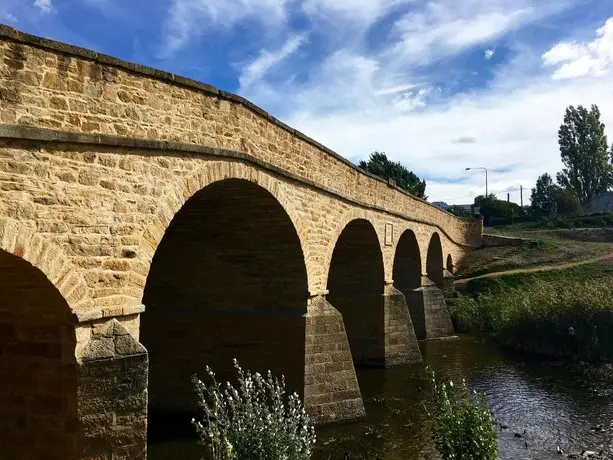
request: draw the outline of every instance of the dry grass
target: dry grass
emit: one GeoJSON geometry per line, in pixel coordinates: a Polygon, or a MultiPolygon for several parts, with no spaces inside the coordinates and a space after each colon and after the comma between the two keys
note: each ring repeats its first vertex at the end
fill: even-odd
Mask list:
{"type": "Polygon", "coordinates": [[[565,264],[591,259],[613,253],[613,232],[609,229],[542,230],[487,229],[487,233],[492,233],[538,240],[539,244],[534,247],[523,246],[515,247],[484,248],[473,251],[467,256],[459,267],[458,272],[459,277],[467,278],[487,273],[526,268],[537,267],[563,266],[565,264]]]}

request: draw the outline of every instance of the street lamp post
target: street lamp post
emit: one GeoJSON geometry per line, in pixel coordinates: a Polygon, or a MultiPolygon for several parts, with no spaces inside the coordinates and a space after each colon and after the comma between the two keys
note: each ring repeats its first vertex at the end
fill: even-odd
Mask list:
{"type": "Polygon", "coordinates": [[[467,171],[468,171],[472,169],[483,169],[485,172],[485,183],[486,187],[485,196],[487,199],[488,195],[488,170],[484,167],[471,167],[473,168],[468,167],[464,169],[467,171]]]}

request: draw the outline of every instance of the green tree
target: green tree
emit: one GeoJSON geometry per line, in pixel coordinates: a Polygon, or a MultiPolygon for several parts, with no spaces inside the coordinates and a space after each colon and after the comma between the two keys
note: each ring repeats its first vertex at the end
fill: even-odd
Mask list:
{"type": "Polygon", "coordinates": [[[553,192],[556,186],[548,173],[544,173],[537,179],[535,188],[532,188],[531,197],[531,210],[534,215],[545,216],[550,212],[554,201],[553,192]]]}
{"type": "Polygon", "coordinates": [[[465,208],[461,206],[457,205],[453,205],[446,209],[448,210],[446,211],[456,216],[466,218],[470,218],[471,216],[471,212],[465,208]]]}
{"type": "Polygon", "coordinates": [[[384,152],[373,152],[367,161],[360,160],[359,167],[366,171],[385,179],[391,179],[395,181],[397,186],[422,199],[426,199],[425,192],[426,184],[425,180],[421,180],[418,176],[398,162],[394,162],[389,160],[384,152]]]}
{"type": "Polygon", "coordinates": [[[486,225],[491,225],[492,219],[509,218],[521,215],[521,207],[515,203],[501,200],[498,200],[494,194],[491,194],[487,196],[480,195],[476,197],[473,206],[473,211],[475,207],[479,207],[479,212],[483,217],[486,225]]]}
{"type": "Polygon", "coordinates": [[[554,186],[552,190],[552,199],[556,206],[557,215],[568,216],[573,216],[581,214],[582,206],[577,197],[569,190],[556,186],[554,186]]]}
{"type": "Polygon", "coordinates": [[[583,203],[607,191],[608,187],[613,185],[613,168],[610,162],[607,139],[604,131],[605,126],[600,120],[600,111],[596,105],[592,105],[589,110],[580,105],[576,108],[572,106],[567,107],[563,122],[558,131],[558,138],[562,161],[565,167],[556,177],[558,184],[564,188],[573,192],[576,197],[583,203]]]}

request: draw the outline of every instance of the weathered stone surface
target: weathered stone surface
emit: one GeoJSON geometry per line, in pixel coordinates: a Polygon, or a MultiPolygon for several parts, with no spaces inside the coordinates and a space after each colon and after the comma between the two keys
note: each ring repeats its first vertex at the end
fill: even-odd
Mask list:
{"type": "Polygon", "coordinates": [[[343,322],[342,315],[322,296],[318,296],[310,300],[306,320],[305,372],[304,395],[304,401],[309,414],[315,422],[320,423],[360,418],[365,415],[364,407],[343,322]]]}
{"type": "Polygon", "coordinates": [[[453,335],[454,331],[450,316],[446,306],[443,291],[437,287],[431,282],[427,282],[426,285],[414,290],[406,291],[404,293],[407,302],[417,338],[419,340],[438,338],[445,337],[453,335]]]}
{"type": "Polygon", "coordinates": [[[116,319],[111,319],[91,334],[90,342],[84,349],[78,368],[78,380],[79,454],[81,459],[116,458],[146,459],[147,405],[147,389],[148,361],[147,352],[116,319]]]}
{"type": "Polygon", "coordinates": [[[389,367],[398,366],[411,363],[422,362],[422,358],[421,353],[405,297],[400,291],[392,287],[391,292],[384,296],[385,349],[384,366],[389,367]]]}

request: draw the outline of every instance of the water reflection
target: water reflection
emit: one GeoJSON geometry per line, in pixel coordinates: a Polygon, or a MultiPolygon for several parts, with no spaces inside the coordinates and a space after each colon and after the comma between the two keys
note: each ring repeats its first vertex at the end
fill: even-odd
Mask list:
{"type": "MultiPolygon", "coordinates": [[[[422,343],[422,351],[425,359],[436,371],[457,380],[464,378],[471,388],[483,390],[499,424],[506,427],[500,431],[500,460],[532,459],[545,460],[562,458],[555,449],[559,446],[566,452],[580,452],[582,448],[613,452],[611,432],[594,432],[590,428],[600,423],[608,430],[613,420],[613,397],[597,395],[590,390],[591,384],[567,365],[532,360],[527,357],[503,353],[491,345],[472,338],[422,343]],[[516,437],[514,433],[523,434],[525,429],[525,436],[516,437]]],[[[318,439],[315,460],[343,460],[343,453],[349,453],[350,460],[417,460],[437,458],[431,437],[431,422],[425,410],[431,406],[421,364],[403,368],[384,370],[358,370],[358,378],[367,409],[367,418],[357,423],[328,426],[318,429],[318,439]]],[[[178,459],[193,460],[201,458],[193,440],[151,445],[149,458],[155,460],[178,459]]]]}

